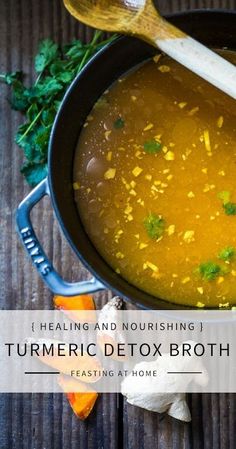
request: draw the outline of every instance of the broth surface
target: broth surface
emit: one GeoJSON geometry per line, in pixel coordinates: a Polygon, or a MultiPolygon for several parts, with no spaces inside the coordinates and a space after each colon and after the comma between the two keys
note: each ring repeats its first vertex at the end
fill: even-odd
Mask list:
{"type": "MultiPolygon", "coordinates": [[[[226,307],[236,304],[236,102],[166,56],[157,56],[118,80],[97,102],[87,119],[79,139],[74,165],[74,188],[75,198],[83,224],[91,240],[101,255],[118,273],[132,284],[153,295],[174,303],[204,307],[226,307]]],[[[236,55],[225,50],[224,55],[236,63],[236,55]]]]}

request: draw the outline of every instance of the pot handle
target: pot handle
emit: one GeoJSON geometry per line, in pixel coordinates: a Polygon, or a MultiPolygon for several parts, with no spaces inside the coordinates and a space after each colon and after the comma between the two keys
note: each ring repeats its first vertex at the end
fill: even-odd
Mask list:
{"type": "Polygon", "coordinates": [[[38,186],[34,188],[26,198],[19,204],[16,214],[16,218],[17,228],[20,238],[25,249],[42,278],[52,292],[55,294],[66,296],[70,296],[93,293],[105,288],[101,282],[95,278],[89,279],[91,280],[72,283],[66,282],[61,278],[46,255],[35,233],[31,222],[30,215],[31,209],[46,195],[50,195],[47,178],[45,178],[38,186]]]}

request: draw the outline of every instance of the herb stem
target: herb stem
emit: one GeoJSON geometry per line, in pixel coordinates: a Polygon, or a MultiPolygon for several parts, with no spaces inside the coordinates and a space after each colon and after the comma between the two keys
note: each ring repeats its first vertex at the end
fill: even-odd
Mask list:
{"type": "Polygon", "coordinates": [[[89,48],[86,51],[78,67],[77,72],[78,73],[79,73],[85,64],[86,60],[89,56],[91,52],[91,51],[99,38],[102,34],[102,31],[100,31],[96,30],[95,32],[89,48]]]}
{"type": "Polygon", "coordinates": [[[114,34],[113,36],[107,39],[102,41],[97,44],[97,47],[101,47],[100,46],[102,47],[108,43],[114,42],[112,41],[115,40],[118,36],[118,34],[114,34]]]}
{"type": "Polygon", "coordinates": [[[35,117],[33,121],[31,122],[29,126],[26,130],[22,135],[18,141],[18,146],[19,144],[30,131],[33,127],[40,117],[42,113],[45,108],[44,106],[38,113],[35,117]]]}

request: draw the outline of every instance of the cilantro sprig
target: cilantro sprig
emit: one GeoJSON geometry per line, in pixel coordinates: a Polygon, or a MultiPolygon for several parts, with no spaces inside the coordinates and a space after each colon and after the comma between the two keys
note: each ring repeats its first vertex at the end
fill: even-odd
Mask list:
{"type": "Polygon", "coordinates": [[[156,139],[152,139],[145,142],[144,141],[143,147],[145,152],[149,154],[154,154],[158,152],[162,149],[162,145],[161,142],[154,140],[156,139]]]}
{"type": "Polygon", "coordinates": [[[47,174],[47,161],[48,145],[50,134],[56,114],[66,91],[71,82],[93,55],[106,44],[114,39],[115,35],[106,40],[101,40],[102,32],[96,30],[90,43],[85,44],[78,40],[74,40],[70,43],[61,47],[50,39],[43,40],[39,45],[38,53],[35,58],[35,70],[37,74],[37,78],[33,85],[28,88],[24,83],[24,77],[23,73],[18,71],[4,74],[0,74],[0,81],[12,87],[12,93],[10,101],[12,109],[19,111],[24,115],[25,119],[24,123],[19,126],[15,139],[16,142],[23,151],[25,159],[21,171],[30,185],[33,186],[37,185],[47,174]]]}
{"type": "Polygon", "coordinates": [[[217,264],[212,261],[206,261],[208,262],[201,263],[198,267],[196,271],[201,277],[204,281],[211,281],[216,279],[217,277],[226,275],[228,272],[227,268],[217,264]]]}
{"type": "Polygon", "coordinates": [[[211,261],[209,261],[199,265],[198,270],[197,270],[203,280],[208,280],[206,281],[215,280],[221,273],[221,267],[217,264],[211,261]]]}
{"type": "Polygon", "coordinates": [[[227,247],[226,247],[219,252],[218,257],[220,259],[226,262],[229,262],[234,258],[235,254],[235,248],[231,246],[227,247]]]}
{"type": "Polygon", "coordinates": [[[150,213],[144,220],[144,226],[148,235],[151,239],[158,239],[163,235],[165,227],[165,220],[159,216],[153,213],[150,213]]]}
{"type": "Polygon", "coordinates": [[[218,198],[222,200],[223,204],[222,204],[224,211],[226,215],[236,215],[236,203],[230,201],[231,193],[228,191],[223,191],[218,193],[218,198]]]}

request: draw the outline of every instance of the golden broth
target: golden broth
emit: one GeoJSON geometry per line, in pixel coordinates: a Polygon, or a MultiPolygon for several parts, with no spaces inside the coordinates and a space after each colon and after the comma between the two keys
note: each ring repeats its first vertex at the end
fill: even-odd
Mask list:
{"type": "MultiPolygon", "coordinates": [[[[208,306],[228,307],[236,302],[236,126],[235,122],[236,110],[235,101],[220,92],[166,56],[154,58],[119,80],[102,96],[89,115],[80,136],[74,162],[74,184],[75,198],[83,224],[90,238],[100,253],[113,269],[132,284],[153,295],[175,303],[201,307],[208,306]]],[[[232,52],[224,52],[234,63],[236,58],[232,52]]]]}

